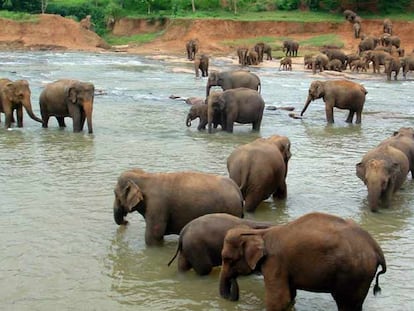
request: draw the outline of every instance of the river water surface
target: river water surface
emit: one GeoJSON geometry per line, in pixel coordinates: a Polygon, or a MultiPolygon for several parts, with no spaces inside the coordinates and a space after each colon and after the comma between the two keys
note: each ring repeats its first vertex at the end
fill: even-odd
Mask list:
{"type": "MultiPolygon", "coordinates": [[[[368,90],[362,125],[351,125],[344,122],[347,111],[334,110],[335,125],[326,125],[323,100],[311,103],[303,120],[291,119],[285,110],[265,110],[260,133],[252,133],[250,125],[237,125],[233,134],[218,132],[211,134],[196,131],[197,120],[190,129],[185,126],[185,118],[190,106],[168,98],[173,94],[183,96],[204,96],[206,79],[194,79],[190,64],[168,62],[133,55],[35,52],[20,53],[0,53],[1,77],[29,80],[32,102],[35,113],[40,116],[38,98],[45,84],[61,78],[73,78],[93,82],[105,95],[96,95],[93,116],[95,134],[73,133],[71,119],[66,119],[67,129],[60,130],[54,117],[49,120],[49,129],[43,129],[24,112],[24,128],[0,129],[0,237],[2,248],[0,255],[0,309],[8,310],[264,310],[264,292],[263,279],[257,275],[240,278],[240,302],[229,302],[219,297],[218,290],[219,267],[206,277],[199,277],[193,271],[183,274],[177,273],[176,262],[168,268],[167,263],[176,250],[177,236],[169,236],[162,247],[147,248],[144,242],[145,220],[137,213],[128,216],[129,227],[117,227],[112,216],[113,190],[120,172],[133,167],[139,167],[151,172],[191,170],[227,175],[226,159],[235,147],[260,137],[281,134],[289,137],[293,146],[287,179],[288,195],[286,202],[266,200],[249,218],[284,223],[314,210],[352,218],[375,237],[385,252],[388,270],[380,279],[382,294],[374,298],[371,288],[364,305],[364,310],[414,310],[414,186],[410,176],[392,201],[392,208],[374,214],[368,210],[366,188],[355,174],[355,165],[365,153],[400,127],[414,125],[414,80],[386,82],[384,76],[377,76],[373,79],[359,80],[368,90]]],[[[267,105],[279,106],[295,106],[297,113],[302,109],[310,82],[319,77],[303,72],[281,72],[274,68],[252,68],[262,79],[262,95],[267,105]]],[[[295,310],[335,310],[335,305],[330,295],[298,291],[295,310]]],[[[213,64],[220,69],[233,69],[232,65],[223,60],[212,60],[213,64]]]]}

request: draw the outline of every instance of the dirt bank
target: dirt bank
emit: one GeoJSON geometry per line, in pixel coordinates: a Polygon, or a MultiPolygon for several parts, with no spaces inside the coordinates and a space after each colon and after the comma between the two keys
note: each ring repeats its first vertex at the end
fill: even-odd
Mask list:
{"type": "MultiPolygon", "coordinates": [[[[225,20],[177,20],[152,23],[143,20],[123,19],[116,22],[113,29],[113,34],[123,36],[164,30],[163,34],[153,42],[145,44],[124,46],[122,50],[126,52],[153,55],[184,55],[185,43],[189,38],[199,38],[201,44],[200,51],[216,56],[226,56],[230,53],[234,53],[236,47],[222,42],[245,38],[253,38],[262,36],[279,38],[284,36],[300,40],[324,34],[336,33],[345,44],[345,50],[352,51],[357,49],[359,39],[353,39],[352,25],[348,22],[332,23],[325,22],[310,23],[272,22],[267,21],[253,22],[245,22],[225,20]]],[[[44,14],[38,16],[38,20],[34,22],[17,22],[5,19],[0,19],[0,49],[14,50],[19,49],[50,49],[92,51],[104,51],[110,49],[103,40],[93,32],[82,28],[76,21],[56,15],[44,14]]],[[[409,52],[414,48],[414,22],[394,22],[394,32],[401,37],[402,46],[409,52]]],[[[364,34],[380,35],[382,31],[382,20],[364,20],[362,24],[364,34]]]]}

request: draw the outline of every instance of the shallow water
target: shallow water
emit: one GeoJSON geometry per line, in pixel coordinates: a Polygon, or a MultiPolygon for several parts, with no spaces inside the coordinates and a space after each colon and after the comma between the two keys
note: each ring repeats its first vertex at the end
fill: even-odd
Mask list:
{"type": "MultiPolygon", "coordinates": [[[[32,103],[35,113],[39,115],[38,97],[45,84],[61,78],[73,78],[92,82],[106,94],[96,96],[93,117],[95,134],[73,134],[71,120],[66,119],[67,129],[60,130],[54,117],[50,119],[48,130],[24,114],[24,128],[7,130],[0,128],[0,179],[1,209],[0,238],[2,242],[0,273],[0,305],[3,310],[149,310],[264,310],[263,281],[258,275],[240,278],[240,302],[230,302],[218,297],[218,267],[208,277],[199,277],[192,272],[177,274],[176,263],[167,268],[167,263],[175,251],[177,236],[168,236],[163,247],[147,248],[144,242],[145,222],[139,214],[128,215],[130,225],[125,228],[115,225],[112,213],[113,189],[120,172],[133,167],[139,167],[151,172],[193,170],[226,175],[226,158],[236,146],[274,134],[287,135],[293,144],[287,181],[289,195],[286,201],[266,201],[253,213],[246,217],[282,223],[312,211],[322,211],[354,219],[375,237],[385,252],[388,270],[380,279],[382,294],[374,298],[370,290],[364,305],[364,310],[414,310],[413,292],[414,266],[413,216],[414,186],[410,176],[392,201],[392,208],[373,215],[367,208],[366,188],[355,174],[355,165],[367,151],[402,126],[414,126],[413,80],[387,82],[382,75],[369,80],[355,80],[365,85],[368,92],[361,126],[345,124],[346,111],[334,110],[335,125],[326,125],[323,101],[319,100],[311,104],[302,120],[292,119],[285,110],[265,111],[260,133],[252,133],[249,125],[236,125],[233,134],[218,132],[211,134],[196,131],[197,120],[190,129],[185,126],[185,118],[189,108],[185,103],[167,98],[172,94],[188,97],[204,95],[206,79],[194,79],[190,64],[167,62],[132,55],[36,52],[32,53],[0,53],[1,76],[13,79],[28,79],[32,92],[32,103]]],[[[302,109],[310,82],[315,78],[326,79],[301,72],[281,72],[274,68],[253,68],[262,79],[262,95],[267,105],[295,107],[298,113],[302,109]]],[[[298,291],[296,310],[335,310],[335,305],[330,295],[298,291]]],[[[221,59],[213,64],[220,69],[235,68],[221,59]]]]}

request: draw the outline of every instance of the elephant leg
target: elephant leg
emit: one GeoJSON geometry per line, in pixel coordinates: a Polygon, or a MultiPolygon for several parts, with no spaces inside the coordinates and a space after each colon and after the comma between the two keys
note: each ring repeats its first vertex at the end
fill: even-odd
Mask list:
{"type": "Polygon", "coordinates": [[[358,110],[360,111],[356,111],[356,124],[361,124],[362,118],[362,110],[358,110]]]}
{"type": "MultiPolygon", "coordinates": [[[[20,107],[16,109],[17,119],[17,125],[19,128],[23,127],[23,109],[24,108],[20,107]]],[[[13,113],[12,116],[13,118],[13,113]]]]}
{"type": "Polygon", "coordinates": [[[354,115],[355,111],[351,109],[350,108],[348,116],[345,122],[348,123],[352,123],[352,122],[354,115]]]}
{"type": "Polygon", "coordinates": [[[262,202],[263,194],[256,191],[254,192],[251,191],[247,193],[245,199],[245,210],[248,212],[254,212],[255,210],[259,205],[262,202]]]}
{"type": "MultiPolygon", "coordinates": [[[[64,117],[56,117],[57,121],[59,125],[59,127],[63,128],[66,127],[64,119],[64,117]]],[[[47,127],[47,123],[46,121],[46,126],[44,127],[47,127]]]]}
{"type": "Polygon", "coordinates": [[[326,114],[326,118],[328,123],[334,123],[333,108],[334,107],[327,104],[326,105],[325,110],[326,114]]]}
{"type": "Polygon", "coordinates": [[[266,306],[266,310],[282,311],[286,310],[290,310],[293,306],[294,302],[291,297],[290,292],[291,292],[289,287],[287,278],[283,278],[285,277],[275,279],[274,275],[268,276],[264,274],[265,288],[266,306]]]}
{"type": "Polygon", "coordinates": [[[273,198],[276,199],[286,199],[287,195],[287,186],[285,181],[280,185],[278,186],[276,190],[273,194],[273,198]]]}
{"type": "Polygon", "coordinates": [[[183,272],[190,270],[192,267],[190,263],[181,252],[178,258],[178,271],[183,272]]]}
{"type": "Polygon", "coordinates": [[[258,131],[260,130],[261,122],[261,118],[260,120],[256,120],[256,121],[252,123],[252,127],[253,131],[258,131]]]}

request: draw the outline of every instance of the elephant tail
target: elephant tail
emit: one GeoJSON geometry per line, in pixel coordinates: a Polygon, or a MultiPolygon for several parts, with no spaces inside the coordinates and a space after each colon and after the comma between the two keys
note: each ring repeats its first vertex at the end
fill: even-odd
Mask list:
{"type": "Polygon", "coordinates": [[[379,293],[381,293],[381,289],[379,285],[379,277],[380,275],[385,273],[387,269],[386,266],[385,260],[383,256],[383,254],[379,259],[379,263],[377,264],[381,265],[382,270],[377,273],[376,276],[376,281],[373,290],[374,295],[376,295],[379,293]]]}
{"type": "Polygon", "coordinates": [[[168,266],[170,266],[177,256],[178,254],[182,249],[182,234],[181,232],[179,239],[176,251],[174,255],[170,260],[167,265],[168,266]]]}
{"type": "Polygon", "coordinates": [[[258,88],[258,92],[260,95],[261,91],[261,84],[259,81],[258,88]]]}

